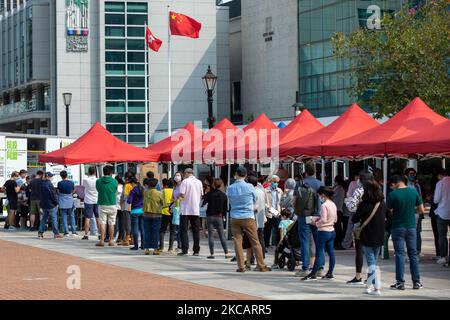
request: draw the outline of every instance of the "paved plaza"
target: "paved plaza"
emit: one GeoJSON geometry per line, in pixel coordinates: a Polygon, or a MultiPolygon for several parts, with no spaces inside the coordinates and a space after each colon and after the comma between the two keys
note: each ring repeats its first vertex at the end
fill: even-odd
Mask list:
{"type": "MultiPolygon", "coordinates": [[[[211,261],[206,259],[208,252],[206,239],[202,239],[202,243],[200,257],[179,257],[166,253],[160,256],[145,256],[142,251],[134,252],[122,247],[95,248],[95,240],[85,241],[71,239],[53,240],[50,231],[45,235],[49,238],[39,241],[36,234],[28,232],[10,232],[0,229],[0,260],[1,276],[0,299],[99,299],[155,299],[188,300],[207,299],[218,300],[257,299],[292,300],[319,299],[376,299],[363,294],[364,288],[346,285],[346,281],[354,277],[354,250],[337,251],[336,280],[330,281],[302,282],[287,270],[276,270],[269,273],[247,272],[241,275],[235,272],[236,264],[225,259],[221,250],[217,250],[217,258],[211,261]],[[68,267],[73,265],[81,267],[81,290],[67,290],[66,283],[69,276],[66,272],[68,267]]],[[[436,264],[432,259],[434,250],[430,222],[428,218],[424,221],[423,242],[423,251],[425,255],[421,260],[421,273],[424,290],[413,290],[407,265],[406,291],[393,291],[388,288],[395,280],[395,269],[392,251],[390,260],[381,262],[383,290],[381,299],[450,299],[450,269],[436,264]]],[[[270,266],[273,259],[273,255],[267,255],[266,261],[270,266]]],[[[220,249],[220,243],[216,241],[216,249],[220,249]]]]}

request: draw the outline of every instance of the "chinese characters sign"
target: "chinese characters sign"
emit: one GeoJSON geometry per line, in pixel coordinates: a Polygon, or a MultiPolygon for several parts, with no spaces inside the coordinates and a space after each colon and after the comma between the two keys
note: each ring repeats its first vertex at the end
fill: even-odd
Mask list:
{"type": "Polygon", "coordinates": [[[67,40],[67,51],[72,52],[88,52],[89,21],[89,9],[88,0],[66,0],[66,12],[67,40]]]}

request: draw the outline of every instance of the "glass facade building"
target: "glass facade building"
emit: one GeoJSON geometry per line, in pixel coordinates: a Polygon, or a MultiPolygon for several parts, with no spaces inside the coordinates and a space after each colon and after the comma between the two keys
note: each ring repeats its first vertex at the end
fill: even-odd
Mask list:
{"type": "MultiPolygon", "coordinates": [[[[369,6],[378,6],[381,13],[398,11],[405,1],[399,0],[383,0],[379,1],[367,0],[299,0],[298,5],[299,47],[299,83],[300,101],[317,117],[337,116],[343,113],[357,98],[349,96],[348,90],[351,84],[351,79],[348,61],[334,58],[331,37],[337,32],[350,33],[359,27],[366,27],[368,18],[372,15],[369,6]]],[[[367,111],[371,111],[371,106],[363,106],[367,111]]]]}
{"type": "Polygon", "coordinates": [[[109,131],[122,140],[134,144],[145,144],[145,105],[146,101],[145,60],[145,28],[148,18],[148,4],[144,2],[105,2],[105,94],[106,126],[109,131]]]}

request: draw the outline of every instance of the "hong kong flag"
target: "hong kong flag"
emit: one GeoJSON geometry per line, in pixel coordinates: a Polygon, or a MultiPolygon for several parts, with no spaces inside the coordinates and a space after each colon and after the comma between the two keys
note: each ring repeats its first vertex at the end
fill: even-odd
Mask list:
{"type": "Polygon", "coordinates": [[[188,37],[193,38],[199,38],[199,34],[202,26],[199,22],[188,16],[174,12],[170,12],[170,25],[171,35],[175,35],[188,37]]]}
{"type": "Polygon", "coordinates": [[[156,52],[158,52],[160,48],[162,45],[162,41],[154,36],[150,29],[147,26],[146,33],[146,42],[149,48],[156,52]]]}

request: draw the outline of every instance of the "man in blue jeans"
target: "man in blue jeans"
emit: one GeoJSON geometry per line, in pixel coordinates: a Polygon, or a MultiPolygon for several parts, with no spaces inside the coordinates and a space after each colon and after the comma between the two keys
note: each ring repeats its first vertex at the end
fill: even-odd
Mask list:
{"type": "MultiPolygon", "coordinates": [[[[302,270],[296,273],[295,276],[304,278],[310,273],[309,270],[310,266],[314,264],[314,260],[315,252],[314,254],[315,243],[317,242],[318,234],[317,227],[307,224],[306,217],[310,215],[316,216],[320,215],[320,200],[316,192],[323,186],[322,182],[315,178],[316,172],[315,164],[312,162],[308,162],[305,166],[305,173],[306,177],[298,185],[294,194],[295,210],[298,217],[298,229],[301,246],[302,264],[302,270]],[[312,203],[312,208],[308,209],[304,208],[305,202],[300,199],[300,197],[304,196],[313,196],[312,203]],[[310,195],[306,192],[301,192],[301,185],[311,188],[314,192],[310,195]],[[314,243],[311,243],[311,233],[313,239],[314,243]],[[311,210],[313,212],[304,212],[311,210]]],[[[325,276],[323,266],[320,266],[317,275],[319,277],[325,276]]],[[[309,201],[309,206],[311,206],[311,201],[309,201]]]]}
{"type": "Polygon", "coordinates": [[[406,244],[407,251],[410,263],[410,268],[413,284],[413,289],[421,289],[423,286],[420,281],[419,261],[418,257],[417,248],[416,211],[420,214],[424,214],[423,202],[418,193],[415,189],[408,188],[406,184],[406,178],[402,176],[396,175],[392,177],[390,182],[394,189],[388,196],[387,201],[387,206],[392,214],[392,236],[395,253],[396,275],[396,283],[391,286],[392,289],[401,290],[406,290],[404,285],[405,257],[404,249],[406,244]]]}
{"type": "Polygon", "coordinates": [[[49,216],[51,219],[52,225],[52,229],[54,234],[54,238],[57,239],[64,237],[59,234],[57,216],[58,198],[54,187],[51,181],[54,175],[50,172],[48,172],[43,180],[40,190],[40,206],[43,211],[43,215],[41,221],[38,235],[39,239],[43,239],[44,233],[46,230],[46,225],[49,216]]]}

